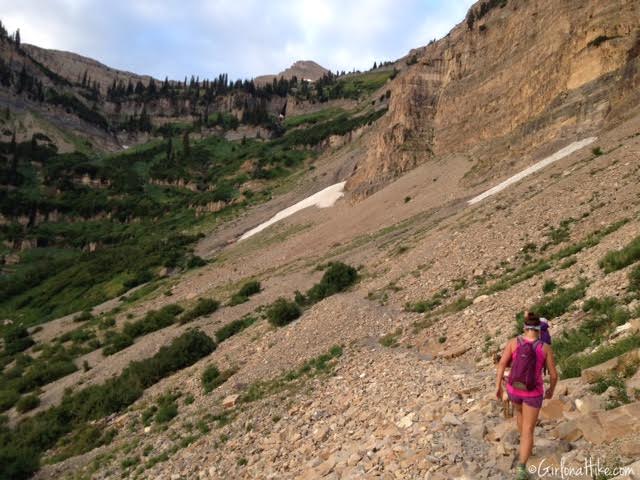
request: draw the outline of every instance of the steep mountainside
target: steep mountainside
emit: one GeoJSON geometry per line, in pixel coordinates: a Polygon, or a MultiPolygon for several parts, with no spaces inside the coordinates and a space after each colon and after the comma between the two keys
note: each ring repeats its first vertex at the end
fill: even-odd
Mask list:
{"type": "Polygon", "coordinates": [[[308,479],[399,478],[504,480],[513,477],[519,436],[508,405],[496,399],[494,357],[521,328],[525,309],[548,318],[561,379],[552,399],[544,401],[529,467],[546,478],[563,478],[558,466],[577,468],[590,461],[610,471],[587,472],[584,478],[636,479],[640,473],[640,106],[640,5],[635,1],[480,0],[447,36],[382,67],[345,75],[323,74],[313,82],[280,78],[264,83],[193,79],[187,82],[125,81],[102,85],[110,69],[80,58],[32,49],[0,34],[0,337],[0,479],[308,479]],[[284,215],[327,188],[342,199],[284,215]],[[246,239],[242,236],[271,219],[279,220],[246,239]]]}
{"type": "Polygon", "coordinates": [[[584,137],[600,128],[613,125],[625,116],[626,110],[637,102],[638,66],[640,51],[640,4],[632,0],[619,0],[607,2],[490,1],[486,0],[471,7],[466,19],[441,40],[414,51],[407,58],[407,67],[393,84],[389,114],[380,125],[366,160],[361,163],[349,182],[349,188],[359,197],[373,190],[382,182],[429,159],[464,153],[476,166],[479,175],[494,174],[506,168],[511,160],[557,140],[584,137]]]}
{"type": "Polygon", "coordinates": [[[152,77],[145,75],[140,75],[111,68],[93,59],[70,52],[55,50],[41,48],[35,45],[23,44],[22,48],[34,59],[62,77],[81,83],[82,79],[86,73],[87,77],[98,82],[101,89],[105,90],[112,85],[114,81],[123,81],[127,83],[131,80],[134,84],[140,81],[147,85],[152,77]]]}

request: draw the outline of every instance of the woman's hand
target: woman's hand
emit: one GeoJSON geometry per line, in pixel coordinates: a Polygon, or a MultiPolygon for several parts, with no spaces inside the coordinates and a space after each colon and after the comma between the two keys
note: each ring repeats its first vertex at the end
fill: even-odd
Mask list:
{"type": "Polygon", "coordinates": [[[501,401],[502,401],[503,397],[503,390],[502,385],[499,385],[496,390],[496,398],[501,401]]]}
{"type": "Polygon", "coordinates": [[[553,393],[554,393],[552,389],[549,389],[545,391],[544,399],[551,399],[553,397],[553,393]]]}

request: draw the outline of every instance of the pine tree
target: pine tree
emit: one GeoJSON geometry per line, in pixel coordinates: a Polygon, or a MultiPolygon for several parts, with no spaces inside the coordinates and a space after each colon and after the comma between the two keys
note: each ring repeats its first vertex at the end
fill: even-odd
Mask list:
{"type": "Polygon", "coordinates": [[[143,107],[143,109],[140,115],[138,122],[139,126],[139,130],[146,132],[150,132],[152,128],[152,126],[150,118],[147,112],[146,111],[146,107],[143,107]]]}
{"type": "Polygon", "coordinates": [[[15,43],[18,48],[19,48],[21,44],[20,31],[18,28],[15,33],[15,43]]]}
{"type": "Polygon", "coordinates": [[[374,60],[373,69],[373,70],[377,69],[377,64],[374,60]]]}
{"type": "Polygon", "coordinates": [[[12,156],[12,160],[11,162],[9,175],[11,183],[15,183],[14,180],[17,180],[17,169],[19,160],[18,156],[18,152],[16,138],[16,133],[14,129],[10,145],[10,152],[12,156]]]}
{"type": "Polygon", "coordinates": [[[172,137],[170,136],[167,143],[167,149],[166,153],[167,157],[167,161],[168,165],[171,165],[173,161],[173,144],[172,137]]]}
{"type": "Polygon", "coordinates": [[[189,133],[190,132],[186,131],[183,136],[183,157],[185,158],[189,158],[191,154],[189,133]]]}

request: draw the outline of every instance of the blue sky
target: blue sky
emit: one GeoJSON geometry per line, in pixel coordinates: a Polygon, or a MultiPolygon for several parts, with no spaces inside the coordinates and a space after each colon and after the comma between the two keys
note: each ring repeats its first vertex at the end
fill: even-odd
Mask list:
{"type": "Polygon", "coordinates": [[[412,48],[425,45],[430,39],[442,37],[456,24],[462,20],[473,0],[115,0],[0,0],[0,19],[10,31],[20,28],[23,42],[45,47],[71,51],[94,58],[113,67],[162,78],[166,75],[177,80],[191,74],[211,78],[224,71],[232,78],[246,78],[281,71],[296,60],[314,60],[332,70],[368,69],[375,61],[395,59],[404,55],[412,48]]]}

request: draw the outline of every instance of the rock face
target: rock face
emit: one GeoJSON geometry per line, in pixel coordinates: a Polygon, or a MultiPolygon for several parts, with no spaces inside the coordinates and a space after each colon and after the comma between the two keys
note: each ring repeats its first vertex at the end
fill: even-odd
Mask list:
{"type": "Polygon", "coordinates": [[[506,159],[515,160],[545,143],[588,136],[589,131],[620,119],[631,98],[635,98],[634,86],[638,81],[638,56],[640,52],[640,5],[631,0],[572,2],[508,0],[503,7],[483,8],[488,1],[484,0],[472,6],[466,20],[440,40],[410,53],[408,64],[392,83],[389,112],[379,123],[379,129],[366,158],[359,165],[346,186],[357,198],[366,195],[394,176],[434,157],[463,153],[476,163],[475,174],[498,173],[508,166],[506,159]]]}

